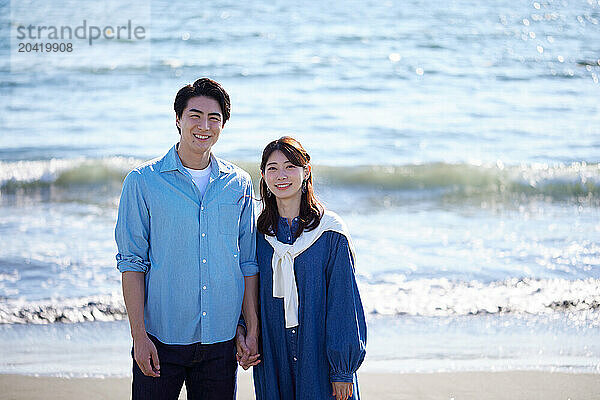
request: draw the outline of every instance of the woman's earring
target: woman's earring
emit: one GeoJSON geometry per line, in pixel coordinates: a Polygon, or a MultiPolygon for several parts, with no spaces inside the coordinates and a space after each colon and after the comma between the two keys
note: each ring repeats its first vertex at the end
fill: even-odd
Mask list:
{"type": "Polygon", "coordinates": [[[305,180],[304,182],[303,180],[302,189],[302,193],[306,193],[307,189],[307,180],[305,180]]]}
{"type": "Polygon", "coordinates": [[[269,188],[266,189],[267,193],[267,197],[269,197],[269,199],[272,195],[272,193],[269,188]]]}

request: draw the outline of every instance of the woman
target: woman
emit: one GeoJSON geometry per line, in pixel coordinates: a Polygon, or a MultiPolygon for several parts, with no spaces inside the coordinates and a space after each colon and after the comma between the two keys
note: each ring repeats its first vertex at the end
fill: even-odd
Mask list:
{"type": "Polygon", "coordinates": [[[262,400],[355,399],[359,399],[356,372],[364,359],[366,342],[366,325],[362,306],[354,274],[354,254],[346,227],[337,215],[324,209],[314,194],[309,155],[298,141],[290,137],[283,137],[268,144],[262,154],[260,190],[264,209],[258,217],[257,257],[260,273],[260,300],[262,347],[262,362],[254,367],[254,381],[257,400],[262,400]]]}

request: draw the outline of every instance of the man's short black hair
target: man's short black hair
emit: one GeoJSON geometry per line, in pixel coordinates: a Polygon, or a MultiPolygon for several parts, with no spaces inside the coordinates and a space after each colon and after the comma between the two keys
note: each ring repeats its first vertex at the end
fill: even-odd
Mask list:
{"type": "MultiPolygon", "coordinates": [[[[208,78],[200,78],[191,85],[187,85],[180,89],[177,94],[174,103],[174,108],[177,118],[181,118],[183,112],[187,105],[190,98],[201,96],[212,98],[219,103],[222,113],[222,125],[223,127],[230,116],[230,99],[228,94],[222,86],[217,82],[208,78]]],[[[180,127],[177,127],[178,131],[181,133],[180,127]]]]}

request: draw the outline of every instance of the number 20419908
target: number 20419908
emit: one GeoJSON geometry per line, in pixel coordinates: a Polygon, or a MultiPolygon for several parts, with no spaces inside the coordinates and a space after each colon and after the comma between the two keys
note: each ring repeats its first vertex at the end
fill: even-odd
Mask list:
{"type": "Polygon", "coordinates": [[[38,52],[42,53],[44,52],[48,53],[53,52],[73,52],[73,47],[72,43],[27,43],[20,42],[18,45],[18,53],[24,53],[38,52]]]}

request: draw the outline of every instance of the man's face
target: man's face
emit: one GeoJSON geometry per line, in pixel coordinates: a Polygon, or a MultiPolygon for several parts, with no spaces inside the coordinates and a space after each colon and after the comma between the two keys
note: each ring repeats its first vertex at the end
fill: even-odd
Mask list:
{"type": "Polygon", "coordinates": [[[180,148],[187,153],[191,154],[202,155],[210,152],[211,148],[217,141],[223,126],[222,122],[223,118],[222,111],[219,104],[215,99],[204,96],[197,96],[189,99],[186,107],[183,111],[181,118],[176,118],[176,122],[181,131],[180,148]]]}

